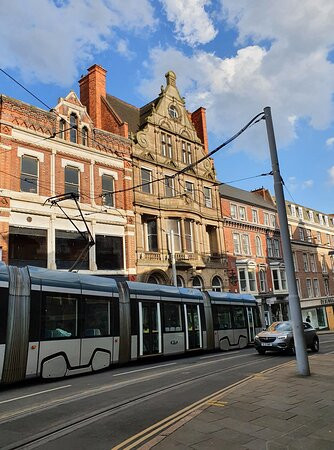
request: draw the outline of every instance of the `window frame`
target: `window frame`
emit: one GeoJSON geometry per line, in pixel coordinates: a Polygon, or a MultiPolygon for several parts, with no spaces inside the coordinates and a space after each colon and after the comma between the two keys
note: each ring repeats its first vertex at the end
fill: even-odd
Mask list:
{"type": "Polygon", "coordinates": [[[80,198],[80,170],[78,167],[67,164],[64,168],[64,187],[65,193],[73,193],[78,195],[78,198],[80,198]],[[78,182],[77,184],[66,181],[66,174],[67,170],[71,170],[76,171],[78,180],[78,182]],[[72,190],[68,190],[68,188],[71,186],[77,186],[77,192],[72,190]]]}
{"type": "Polygon", "coordinates": [[[145,167],[141,167],[140,170],[141,184],[142,184],[141,188],[141,192],[145,193],[146,194],[152,194],[152,170],[145,167]],[[146,171],[146,175],[149,175],[148,179],[144,179],[143,175],[146,171]],[[145,184],[145,183],[149,183],[150,184],[145,184]]]}
{"type": "Polygon", "coordinates": [[[38,158],[34,156],[26,154],[21,155],[20,174],[20,192],[25,192],[34,194],[38,194],[39,192],[39,162],[40,162],[38,158]],[[36,175],[31,173],[25,172],[23,172],[23,167],[24,161],[28,159],[32,161],[36,164],[36,175]],[[35,190],[28,190],[22,189],[22,182],[35,187],[35,190]],[[27,181],[28,179],[36,181],[36,185],[33,184],[35,183],[30,183],[27,181]]]}
{"type": "Polygon", "coordinates": [[[110,207],[115,207],[115,196],[113,192],[114,192],[115,188],[115,178],[111,175],[106,173],[101,175],[101,182],[102,192],[103,204],[110,207]],[[104,184],[104,180],[108,179],[107,178],[112,180],[111,185],[112,183],[112,189],[104,189],[103,184],[104,184]]]}

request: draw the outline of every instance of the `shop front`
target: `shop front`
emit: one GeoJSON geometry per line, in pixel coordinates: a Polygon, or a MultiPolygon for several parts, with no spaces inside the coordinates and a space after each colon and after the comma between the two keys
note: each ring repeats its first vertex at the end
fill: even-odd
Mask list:
{"type": "Polygon", "coordinates": [[[303,321],[307,321],[315,328],[319,330],[334,329],[334,297],[325,297],[311,300],[301,300],[301,304],[303,321]]]}

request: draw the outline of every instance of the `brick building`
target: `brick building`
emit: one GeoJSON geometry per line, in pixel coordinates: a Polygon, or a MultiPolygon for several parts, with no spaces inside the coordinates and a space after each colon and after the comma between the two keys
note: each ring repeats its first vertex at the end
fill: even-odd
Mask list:
{"type": "Polygon", "coordinates": [[[224,224],[224,233],[225,245],[228,261],[229,289],[232,292],[241,292],[253,294],[257,299],[261,308],[263,321],[268,324],[276,320],[285,320],[289,319],[288,300],[288,294],[285,270],[282,254],[276,207],[269,192],[263,188],[250,192],[223,184],[219,188],[220,192],[222,213],[224,224]]]}
{"type": "Polygon", "coordinates": [[[126,133],[126,123],[133,143],[132,150],[133,173],[134,185],[133,200],[136,228],[136,258],[138,281],[169,284],[173,282],[172,278],[170,237],[173,233],[177,275],[177,283],[182,286],[221,290],[227,288],[226,269],[218,189],[216,185],[215,172],[212,159],[207,159],[181,175],[175,176],[177,172],[206,155],[208,151],[205,111],[203,107],[190,114],[186,109],[184,100],[180,95],[176,86],[176,76],[172,71],[166,74],[167,87],[162,87],[159,96],[139,109],[105,92],[105,71],[96,65],[88,69],[88,74],[80,82],[80,100],[86,107],[95,124],[111,131],[115,131],[103,115],[108,114],[114,118],[114,122],[126,133]]]}
{"type": "Polygon", "coordinates": [[[75,93],[71,91],[65,98],[61,98],[53,110],[47,111],[8,97],[4,95],[0,96],[0,245],[2,261],[14,265],[32,265],[54,269],[69,269],[80,255],[86,245],[87,230],[74,200],[68,199],[59,203],[63,210],[44,202],[50,197],[71,192],[79,196],[79,204],[95,243],[82,257],[78,268],[83,272],[130,278],[135,276],[134,243],[134,215],[132,209],[132,190],[108,196],[108,191],[121,190],[132,186],[132,168],[130,156],[131,142],[124,131],[126,124],[117,124],[107,130],[102,130],[103,123],[96,126],[75,93]],[[76,225],[83,236],[75,229],[76,225]],[[68,220],[67,215],[75,222],[68,220]]]}
{"type": "Polygon", "coordinates": [[[286,202],[290,236],[292,246],[298,291],[301,301],[302,314],[304,321],[308,315],[314,327],[321,329],[329,328],[334,330],[334,257],[330,254],[334,248],[334,226],[333,215],[329,216],[323,213],[301,205],[286,202]]]}

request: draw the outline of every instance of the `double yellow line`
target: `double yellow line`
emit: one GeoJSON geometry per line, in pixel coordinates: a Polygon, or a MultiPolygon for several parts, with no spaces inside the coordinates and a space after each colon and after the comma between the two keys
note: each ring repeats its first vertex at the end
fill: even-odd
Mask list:
{"type": "Polygon", "coordinates": [[[264,374],[275,370],[280,367],[291,364],[291,360],[287,363],[281,364],[247,377],[200,400],[177,412],[171,415],[129,438],[111,449],[114,450],[129,450],[148,440],[150,438],[158,434],[164,430],[170,427],[187,416],[207,407],[212,406],[213,402],[218,402],[218,401],[222,394],[232,391],[242,384],[243,384],[255,378],[260,374],[264,374]]]}

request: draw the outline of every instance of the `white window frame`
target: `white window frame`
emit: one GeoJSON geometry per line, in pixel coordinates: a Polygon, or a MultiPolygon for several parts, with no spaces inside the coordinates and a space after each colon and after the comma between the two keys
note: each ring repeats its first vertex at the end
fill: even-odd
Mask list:
{"type": "Polygon", "coordinates": [[[236,219],[238,219],[238,208],[236,204],[232,203],[230,203],[230,208],[231,218],[236,219]]]}
{"type": "Polygon", "coordinates": [[[254,266],[250,265],[239,265],[241,266],[237,266],[238,280],[240,293],[241,292],[255,293],[258,292],[257,282],[256,271],[254,266]],[[245,289],[242,289],[240,273],[240,271],[244,271],[245,275],[245,280],[244,278],[245,284],[245,289]],[[250,283],[249,273],[250,273],[254,274],[254,278],[252,281],[254,285],[255,289],[251,290],[251,281],[250,283]]]}
{"type": "Polygon", "coordinates": [[[240,234],[238,233],[233,233],[233,242],[234,254],[239,255],[241,254],[241,245],[240,234]],[[238,251],[236,248],[236,243],[239,249],[238,251]]]}
{"type": "Polygon", "coordinates": [[[314,278],[313,281],[313,291],[314,297],[318,297],[322,296],[320,294],[320,289],[319,280],[316,278],[314,278]]]}
{"type": "Polygon", "coordinates": [[[306,288],[307,298],[312,298],[314,296],[313,293],[313,289],[312,280],[309,278],[307,278],[306,281],[306,288]]]}
{"type": "Polygon", "coordinates": [[[293,204],[289,205],[291,206],[291,213],[292,217],[297,217],[296,210],[296,206],[293,204]]]}
{"type": "Polygon", "coordinates": [[[165,197],[170,198],[171,198],[175,196],[174,177],[170,175],[165,175],[165,197]],[[167,186],[167,179],[171,180],[172,184],[171,186],[167,186]],[[167,188],[170,189],[171,189],[171,195],[168,195],[167,192],[167,188]]]}
{"type": "Polygon", "coordinates": [[[303,253],[303,266],[304,272],[308,272],[310,271],[310,267],[308,253],[303,253]]]}
{"type": "Polygon", "coordinates": [[[262,244],[261,237],[259,236],[255,236],[256,250],[256,256],[262,257],[263,255],[262,244]]]}
{"type": "Polygon", "coordinates": [[[265,212],[264,213],[264,224],[265,226],[269,226],[269,213],[265,212]]]}
{"type": "Polygon", "coordinates": [[[239,206],[238,209],[239,216],[239,220],[243,221],[247,221],[247,212],[245,207],[243,206],[239,206]],[[241,211],[244,211],[244,214],[241,213],[241,211]]]}
{"type": "Polygon", "coordinates": [[[209,208],[212,208],[212,194],[211,189],[210,187],[204,186],[203,189],[204,198],[205,206],[209,208]],[[206,195],[206,193],[208,194],[210,195],[206,195]]]}
{"type": "Polygon", "coordinates": [[[256,209],[252,209],[252,222],[256,224],[258,224],[259,223],[258,218],[258,211],[256,209]]]}
{"type": "Polygon", "coordinates": [[[242,234],[241,235],[241,243],[242,249],[241,247],[242,253],[242,254],[247,255],[251,255],[251,249],[249,235],[244,233],[242,234]]]}
{"type": "Polygon", "coordinates": [[[285,268],[283,267],[278,266],[276,267],[271,267],[272,284],[274,293],[281,292],[286,292],[287,290],[287,282],[285,268]],[[274,270],[275,272],[276,270],[278,277],[276,278],[278,282],[278,290],[275,286],[274,270]],[[282,277],[282,273],[284,273],[284,277],[282,277]],[[285,283],[285,287],[283,286],[285,283]]]}
{"type": "Polygon", "coordinates": [[[297,207],[298,209],[298,216],[300,220],[304,220],[303,209],[303,208],[299,206],[297,207]]]}
{"type": "Polygon", "coordinates": [[[146,167],[141,167],[140,170],[141,184],[142,184],[141,188],[141,192],[145,193],[146,194],[152,194],[152,174],[152,170],[146,167]],[[144,182],[143,181],[142,171],[147,171],[149,174],[149,181],[145,181],[145,183],[148,182],[146,183],[150,182],[151,184],[147,184],[143,185],[144,182]],[[144,188],[148,189],[148,191],[145,191],[144,188]]]}

